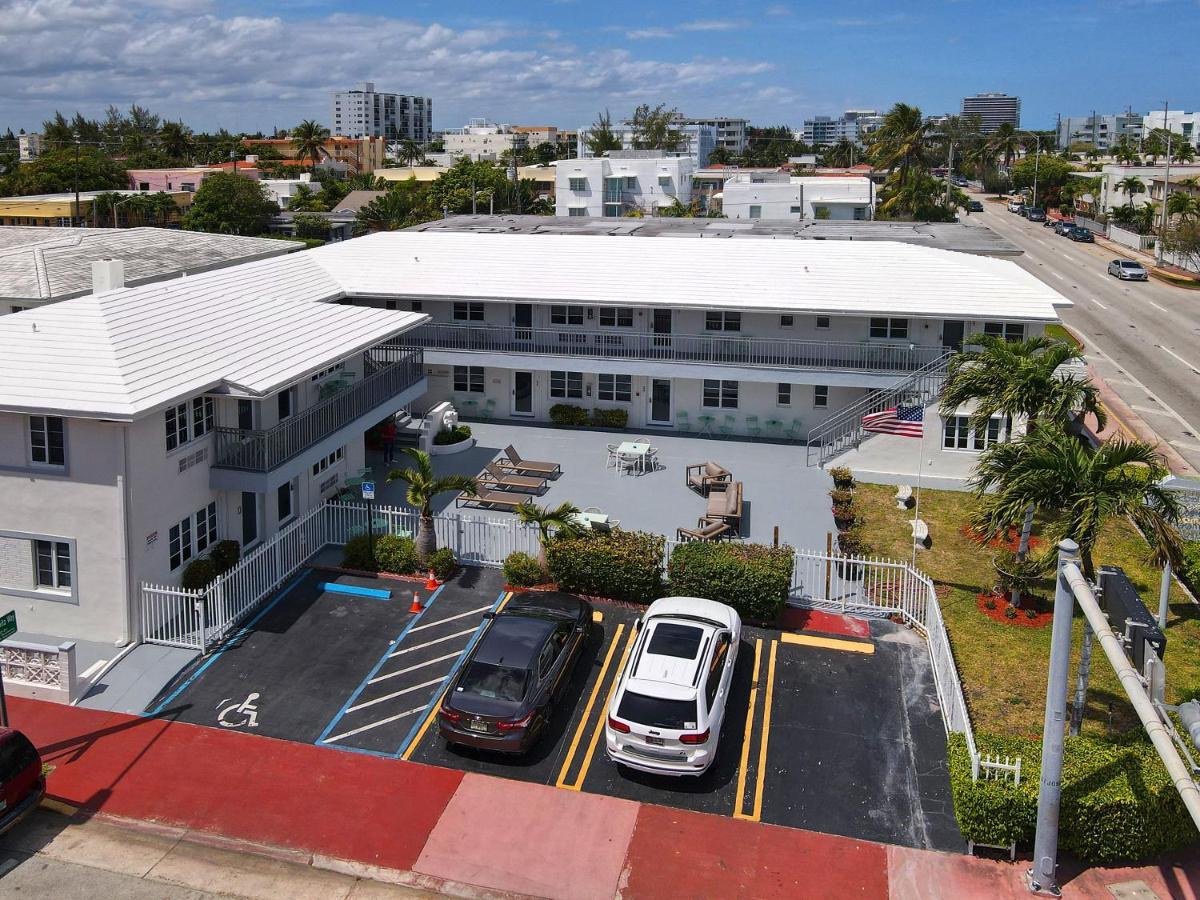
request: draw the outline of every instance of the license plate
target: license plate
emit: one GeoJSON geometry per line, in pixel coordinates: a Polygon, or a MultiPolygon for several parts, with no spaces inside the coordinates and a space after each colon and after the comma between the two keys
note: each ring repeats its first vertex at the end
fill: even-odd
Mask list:
{"type": "Polygon", "coordinates": [[[481,721],[472,721],[468,723],[469,729],[476,732],[481,732],[485,733],[489,731],[488,723],[481,721]]]}
{"type": "Polygon", "coordinates": [[[647,744],[655,746],[664,746],[664,740],[665,739],[651,736],[648,736],[644,739],[647,744]]]}

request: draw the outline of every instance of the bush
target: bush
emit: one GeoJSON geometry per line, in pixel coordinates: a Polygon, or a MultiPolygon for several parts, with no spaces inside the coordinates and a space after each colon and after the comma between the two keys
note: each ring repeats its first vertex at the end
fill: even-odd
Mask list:
{"type": "Polygon", "coordinates": [[[854,486],[854,479],[851,470],[846,467],[833,467],[828,471],[836,488],[847,490],[851,490],[854,486]]]}
{"type": "MultiPolygon", "coordinates": [[[[1083,736],[1066,738],[1060,816],[1060,847],[1092,865],[1142,861],[1189,844],[1195,840],[1195,829],[1161,761],[1141,732],[1132,732],[1111,742],[1083,736]]],[[[1021,786],[1014,786],[1011,781],[971,780],[971,766],[964,735],[949,735],[949,765],[954,808],[963,837],[986,844],[1031,843],[1034,837],[1040,772],[1040,740],[979,736],[979,752],[1022,757],[1021,786]]]]}
{"type": "Polygon", "coordinates": [[[457,569],[457,561],[452,550],[447,547],[440,547],[425,561],[425,565],[432,569],[438,579],[444,581],[451,577],[457,569]]]}
{"type": "Polygon", "coordinates": [[[857,514],[853,504],[842,506],[834,506],[832,510],[835,525],[839,531],[844,531],[853,527],[858,520],[857,514]]]}
{"type": "Polygon", "coordinates": [[[830,497],[835,508],[840,507],[849,507],[853,502],[853,493],[850,489],[836,488],[829,492],[830,497]]]}
{"type": "Polygon", "coordinates": [[[503,572],[507,583],[515,587],[528,587],[544,583],[548,580],[549,576],[536,558],[524,552],[517,551],[510,554],[503,563],[503,572]]]}
{"type": "Polygon", "coordinates": [[[440,446],[457,444],[470,439],[472,433],[470,427],[464,424],[460,424],[453,429],[443,429],[436,433],[433,440],[433,443],[440,446]]]}
{"type": "Polygon", "coordinates": [[[216,566],[210,558],[198,558],[191,561],[185,568],[181,577],[181,585],[184,589],[193,591],[204,590],[219,574],[216,566]]]}
{"type": "Polygon", "coordinates": [[[377,569],[376,559],[371,555],[367,534],[351,537],[344,546],[342,566],[346,568],[373,571],[377,569]]]}
{"type": "Polygon", "coordinates": [[[790,589],[793,571],[793,549],[786,546],[777,548],[755,544],[692,542],[675,546],[669,562],[669,588],[673,595],[703,597],[732,606],[745,619],[770,623],[776,620],[784,607],[790,589]]]}
{"type": "Polygon", "coordinates": [[[1046,555],[1038,557],[1028,552],[1023,560],[1019,560],[1017,553],[1007,550],[1000,550],[994,558],[992,562],[998,576],[999,588],[1008,595],[1015,589],[1021,597],[1030,595],[1036,586],[1047,574],[1053,557],[1046,555]]]}
{"type": "Polygon", "coordinates": [[[554,404],[549,411],[549,416],[552,423],[561,426],[580,426],[587,425],[589,421],[589,413],[587,409],[569,404],[554,404]]]}
{"type": "Polygon", "coordinates": [[[642,532],[617,530],[608,533],[586,532],[577,537],[557,537],[548,544],[547,553],[550,576],[564,591],[606,597],[618,600],[647,603],[662,595],[662,564],[665,542],[664,536],[642,532]]]}
{"type": "Polygon", "coordinates": [[[1183,564],[1177,574],[1180,578],[1189,588],[1193,594],[1200,594],[1200,542],[1194,541],[1188,541],[1183,543],[1183,564]]]}
{"type": "Polygon", "coordinates": [[[839,551],[844,555],[865,556],[871,551],[865,536],[863,520],[859,519],[853,526],[839,533],[837,539],[839,551]]]}
{"type": "Polygon", "coordinates": [[[395,574],[411,574],[417,570],[417,559],[414,540],[409,537],[387,534],[376,536],[374,543],[375,559],[379,570],[395,574]]]}
{"type": "Polygon", "coordinates": [[[216,568],[218,574],[223,574],[234,567],[240,560],[241,545],[235,540],[220,540],[213,548],[210,554],[210,558],[216,568]]]}
{"type": "Polygon", "coordinates": [[[595,408],[592,412],[592,423],[598,427],[622,429],[628,425],[628,412],[623,409],[607,409],[595,408]]]}

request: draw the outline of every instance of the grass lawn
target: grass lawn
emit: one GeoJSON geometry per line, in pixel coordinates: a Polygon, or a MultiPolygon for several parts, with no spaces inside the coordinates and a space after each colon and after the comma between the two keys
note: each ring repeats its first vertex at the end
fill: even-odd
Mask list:
{"type": "MultiPolygon", "coordinates": [[[[997,581],[991,563],[992,552],[962,534],[974,499],[969,493],[924,489],[921,498],[921,516],[929,525],[933,548],[917,552],[917,565],[935,580],[975,728],[984,733],[1041,737],[1051,627],[1029,628],[991,620],[978,607],[977,595],[991,589],[997,581]]],[[[1167,702],[1178,702],[1200,693],[1200,610],[1177,584],[1172,585],[1167,636],[1167,702]]],[[[909,520],[913,512],[898,509],[894,500],[895,486],[858,484],[855,498],[867,522],[867,537],[874,554],[905,561],[911,557],[909,520]]],[[[1084,733],[1100,736],[1138,726],[1137,720],[1099,644],[1095,642],[1084,733]]],[[[1157,609],[1160,573],[1145,562],[1146,545],[1132,525],[1123,520],[1109,525],[1095,555],[1096,565],[1121,565],[1154,613],[1157,609]]],[[[1076,608],[1069,702],[1072,697],[1084,616],[1076,608]]],[[[1048,580],[1038,593],[1052,601],[1052,582],[1048,580]]]]}
{"type": "Polygon", "coordinates": [[[1063,341],[1073,346],[1078,349],[1084,349],[1078,338],[1065,327],[1057,323],[1053,323],[1045,326],[1045,333],[1046,337],[1063,341]]]}

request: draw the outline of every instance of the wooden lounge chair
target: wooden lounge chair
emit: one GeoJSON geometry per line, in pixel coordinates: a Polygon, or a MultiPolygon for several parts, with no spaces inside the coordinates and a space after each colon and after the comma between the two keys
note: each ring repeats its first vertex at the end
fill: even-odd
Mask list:
{"type": "Polygon", "coordinates": [[[742,495],[743,483],[739,481],[728,483],[724,490],[714,490],[709,493],[706,514],[706,518],[726,522],[732,527],[740,531],[743,499],[742,495]]]}
{"type": "Polygon", "coordinates": [[[690,465],[686,467],[686,486],[706,496],[712,488],[723,489],[724,485],[732,480],[732,473],[718,464],[709,461],[701,464],[690,465]]]}
{"type": "Polygon", "coordinates": [[[528,475],[539,475],[545,477],[554,477],[561,474],[561,465],[557,463],[523,459],[511,444],[504,449],[505,456],[495,462],[503,470],[510,470],[517,474],[528,475]]]}
{"type": "Polygon", "coordinates": [[[481,483],[488,485],[493,485],[500,490],[507,491],[530,491],[541,494],[546,488],[547,482],[545,478],[512,474],[501,469],[495,462],[487,464],[477,480],[481,483]]]}
{"type": "Polygon", "coordinates": [[[456,506],[475,506],[496,507],[513,510],[524,503],[529,501],[527,496],[503,491],[493,490],[481,487],[475,496],[464,492],[456,498],[456,506]]]}
{"type": "Polygon", "coordinates": [[[732,530],[727,522],[702,518],[695,529],[677,528],[677,541],[716,541],[732,530]]]}

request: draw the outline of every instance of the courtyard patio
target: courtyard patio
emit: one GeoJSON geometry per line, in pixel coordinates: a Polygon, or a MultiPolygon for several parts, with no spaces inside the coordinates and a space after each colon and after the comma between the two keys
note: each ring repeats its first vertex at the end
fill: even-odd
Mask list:
{"type": "MultiPolygon", "coordinates": [[[[718,440],[649,431],[643,434],[493,422],[470,422],[476,446],[459,454],[434,456],[436,472],[478,475],[486,464],[501,456],[510,443],[524,458],[560,463],[562,475],[547,482],[547,489],[540,495],[530,495],[538,505],[557,505],[567,500],[581,509],[595,506],[624,529],[659,533],[674,539],[678,527],[694,528],[707,509],[705,499],[686,485],[686,467],[712,460],[731,472],[733,480],[743,482],[742,538],[749,541],[771,544],[777,526],[780,542],[807,549],[825,549],[827,533],[835,531],[828,494],[832,482],[825,471],[805,465],[803,447],[744,439],[718,440]],[[657,450],[657,467],[642,474],[619,474],[607,464],[607,445],[630,441],[646,435],[657,450]]],[[[377,481],[376,502],[403,507],[405,487],[402,482],[386,483],[387,467],[378,453],[368,455],[377,481]]],[[[516,514],[498,509],[462,508],[458,514],[509,520],[516,514]]],[[[455,513],[455,494],[447,493],[436,498],[435,513],[455,513]]],[[[397,467],[406,465],[403,456],[398,457],[397,467]]]]}

